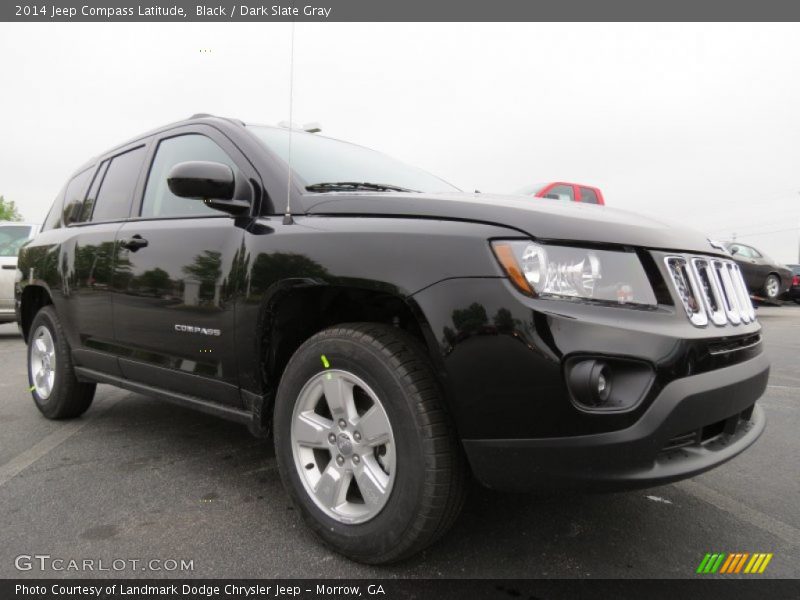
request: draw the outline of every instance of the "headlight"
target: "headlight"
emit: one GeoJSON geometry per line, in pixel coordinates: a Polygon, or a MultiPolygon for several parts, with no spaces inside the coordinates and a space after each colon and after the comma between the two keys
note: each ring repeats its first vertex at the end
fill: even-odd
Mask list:
{"type": "Polygon", "coordinates": [[[524,241],[507,241],[492,241],[493,251],[504,270],[516,287],[525,294],[533,296],[549,296],[590,299],[625,304],[656,305],[655,295],[636,252],[598,250],[567,246],[547,245],[524,241]]]}

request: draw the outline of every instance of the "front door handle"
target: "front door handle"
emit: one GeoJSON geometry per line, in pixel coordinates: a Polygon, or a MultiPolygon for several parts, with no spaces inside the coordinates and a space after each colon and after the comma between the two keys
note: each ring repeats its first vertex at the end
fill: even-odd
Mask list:
{"type": "Polygon", "coordinates": [[[124,239],[119,242],[121,246],[126,249],[134,252],[141,248],[148,246],[148,241],[142,237],[138,233],[129,239],[124,239]]]}

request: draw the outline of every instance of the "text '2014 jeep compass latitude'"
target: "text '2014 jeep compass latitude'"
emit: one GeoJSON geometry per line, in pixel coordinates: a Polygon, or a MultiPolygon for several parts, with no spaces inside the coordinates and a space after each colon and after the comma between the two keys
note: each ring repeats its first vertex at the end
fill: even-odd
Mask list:
{"type": "Polygon", "coordinates": [[[464,194],[438,178],[362,147],[307,133],[200,115],[135,138],[87,163],[64,185],[39,235],[20,253],[16,311],[26,342],[33,400],[47,418],[77,417],[91,405],[96,383],[108,383],[248,424],[256,435],[272,429],[278,466],[286,488],[309,526],[331,547],[354,560],[380,564],[405,558],[431,543],[451,526],[462,504],[467,473],[493,488],[515,490],[561,487],[617,489],[658,485],[695,475],[729,460],[753,443],[765,429],[764,415],[755,402],[765,390],[769,368],[754,311],[736,263],[701,235],[635,215],[586,204],[533,203],[527,198],[464,194]]]}

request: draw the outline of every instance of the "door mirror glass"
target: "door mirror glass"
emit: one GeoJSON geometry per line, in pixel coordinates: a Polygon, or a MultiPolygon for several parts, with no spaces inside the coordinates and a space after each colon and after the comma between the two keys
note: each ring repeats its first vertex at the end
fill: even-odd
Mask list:
{"type": "Polygon", "coordinates": [[[167,180],[170,191],[177,196],[185,198],[198,199],[206,201],[215,200],[233,200],[235,189],[235,180],[233,170],[228,166],[217,162],[201,161],[181,162],[173,166],[169,173],[167,180]]]}

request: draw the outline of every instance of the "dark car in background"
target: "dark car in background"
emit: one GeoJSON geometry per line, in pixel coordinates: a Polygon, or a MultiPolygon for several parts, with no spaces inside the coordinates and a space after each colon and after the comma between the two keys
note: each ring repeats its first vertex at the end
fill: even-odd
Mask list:
{"type": "Polygon", "coordinates": [[[800,264],[791,264],[786,266],[790,268],[793,274],[791,285],[788,292],[788,298],[799,304],[800,304],[800,264]]]}
{"type": "Polygon", "coordinates": [[[739,266],[751,295],[758,296],[774,302],[789,290],[792,283],[793,273],[788,267],[772,259],[764,253],[752,246],[736,242],[725,242],[725,246],[733,259],[739,266]]]}

